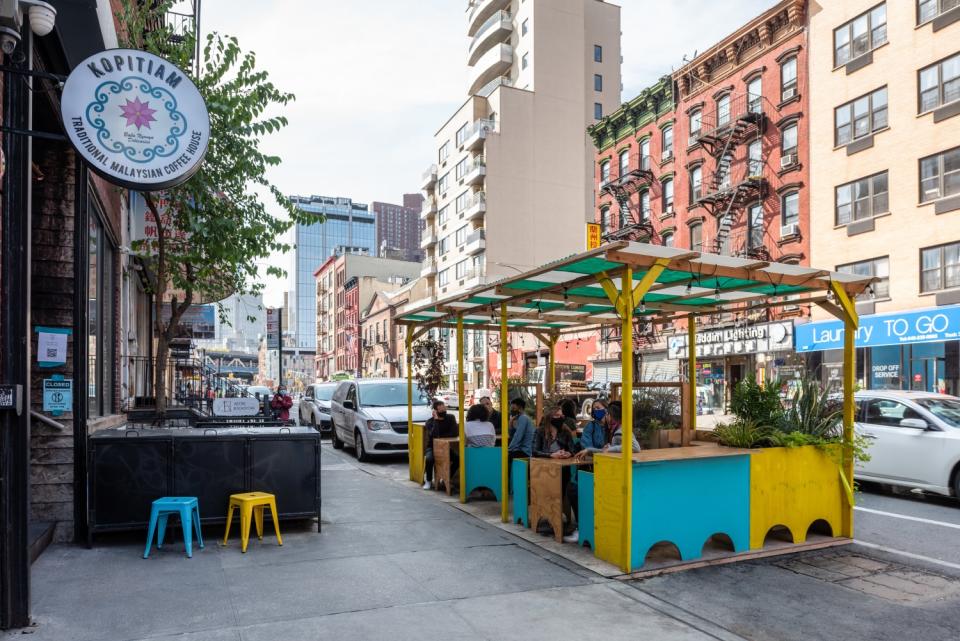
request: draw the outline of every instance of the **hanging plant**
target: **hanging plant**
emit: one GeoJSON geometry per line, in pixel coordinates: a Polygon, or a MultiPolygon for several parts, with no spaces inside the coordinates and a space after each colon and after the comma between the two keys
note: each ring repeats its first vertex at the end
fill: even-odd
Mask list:
{"type": "Polygon", "coordinates": [[[445,350],[442,342],[429,337],[417,341],[413,346],[413,365],[418,386],[422,393],[430,399],[434,399],[444,380],[445,350]]]}

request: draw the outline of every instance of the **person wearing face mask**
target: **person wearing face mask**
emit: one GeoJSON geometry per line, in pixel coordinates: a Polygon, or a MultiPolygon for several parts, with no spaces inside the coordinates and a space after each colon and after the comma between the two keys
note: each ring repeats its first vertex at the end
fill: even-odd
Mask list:
{"type": "Polygon", "coordinates": [[[593,402],[591,413],[591,419],[584,427],[580,440],[581,447],[586,448],[600,450],[608,443],[606,426],[607,404],[603,399],[598,399],[593,402]]]}
{"type": "Polygon", "coordinates": [[[565,424],[565,418],[561,409],[557,407],[546,417],[543,425],[535,433],[533,439],[533,457],[565,459],[573,456],[576,451],[573,434],[565,424]]]}
{"type": "Polygon", "coordinates": [[[516,398],[510,404],[509,440],[508,449],[509,460],[520,457],[528,457],[532,455],[532,447],[535,429],[531,420],[524,412],[526,403],[522,398],[516,398]]]}
{"type": "MultiPolygon", "coordinates": [[[[459,436],[459,429],[456,419],[448,412],[444,401],[436,400],[433,404],[433,410],[431,418],[424,423],[426,440],[425,446],[425,481],[422,488],[428,490],[432,488],[435,458],[432,445],[434,438],[450,438],[459,436]]],[[[452,450],[450,464],[452,477],[458,466],[458,454],[452,450]]]]}
{"type": "Polygon", "coordinates": [[[292,406],[293,402],[292,398],[287,394],[284,386],[279,386],[276,393],[270,402],[270,406],[277,418],[283,421],[289,421],[289,411],[292,406]]]}

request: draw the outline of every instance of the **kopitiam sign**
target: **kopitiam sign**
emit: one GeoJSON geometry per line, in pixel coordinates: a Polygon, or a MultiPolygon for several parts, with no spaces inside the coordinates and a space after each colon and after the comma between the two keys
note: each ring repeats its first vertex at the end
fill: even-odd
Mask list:
{"type": "Polygon", "coordinates": [[[63,125],[72,144],[91,167],[110,181],[131,189],[143,191],[162,190],[185,182],[199,167],[207,150],[210,134],[209,115],[199,90],[182,70],[162,58],[144,51],[125,49],[112,49],[93,55],[77,65],[65,82],[61,102],[63,125]]]}

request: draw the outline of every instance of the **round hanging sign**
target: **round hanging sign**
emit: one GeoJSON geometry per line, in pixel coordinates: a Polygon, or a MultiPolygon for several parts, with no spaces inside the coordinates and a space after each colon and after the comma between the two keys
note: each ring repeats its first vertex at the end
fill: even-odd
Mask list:
{"type": "Polygon", "coordinates": [[[63,125],[72,144],[88,164],[109,181],[131,189],[144,191],[163,190],[185,182],[199,167],[207,150],[210,134],[209,116],[202,96],[189,77],[179,68],[160,57],[143,51],[127,49],[112,49],[91,56],[76,66],[67,79],[62,92],[61,109],[63,125]]]}

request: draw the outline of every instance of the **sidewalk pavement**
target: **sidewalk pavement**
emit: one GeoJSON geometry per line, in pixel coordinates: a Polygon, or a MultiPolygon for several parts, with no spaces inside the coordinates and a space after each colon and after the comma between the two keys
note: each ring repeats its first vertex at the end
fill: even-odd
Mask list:
{"type": "MultiPolygon", "coordinates": [[[[315,524],[284,525],[284,545],[279,547],[268,529],[263,541],[252,540],[247,554],[241,554],[236,530],[225,548],[219,545],[220,527],[205,530],[206,547],[187,560],[179,536],[142,560],[143,540],[101,541],[92,550],[70,545],[52,545],[33,566],[33,641],[198,641],[351,640],[429,641],[606,639],[655,639],[659,641],[697,641],[705,639],[741,639],[726,630],[626,584],[600,576],[473,517],[389,475],[372,475],[325,444],[323,454],[323,533],[315,533],[315,524]]],[[[23,638],[17,630],[0,639],[23,638]]]]}

